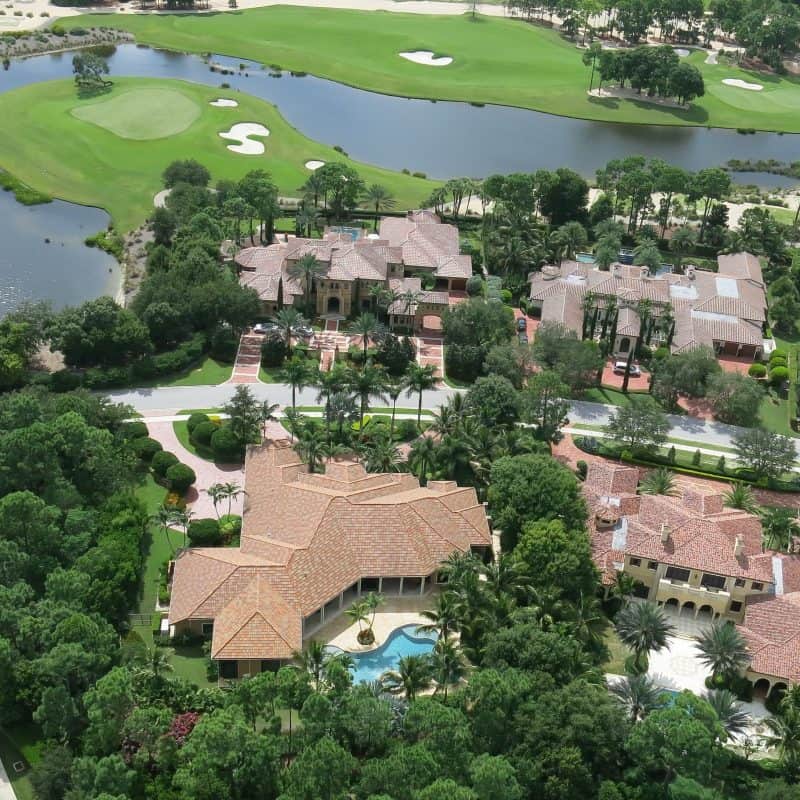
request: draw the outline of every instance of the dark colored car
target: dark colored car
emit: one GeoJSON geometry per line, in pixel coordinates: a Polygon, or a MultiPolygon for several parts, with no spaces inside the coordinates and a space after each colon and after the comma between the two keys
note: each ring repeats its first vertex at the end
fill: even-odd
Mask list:
{"type": "Polygon", "coordinates": [[[517,331],[527,331],[527,321],[525,317],[520,317],[517,321],[517,331]]]}

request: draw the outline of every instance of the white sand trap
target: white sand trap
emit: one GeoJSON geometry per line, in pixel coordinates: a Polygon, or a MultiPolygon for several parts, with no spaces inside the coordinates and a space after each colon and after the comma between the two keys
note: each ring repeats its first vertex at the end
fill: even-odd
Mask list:
{"type": "Polygon", "coordinates": [[[256,155],[263,154],[265,150],[264,143],[251,140],[251,136],[265,137],[269,136],[269,129],[258,123],[239,123],[232,126],[228,132],[220,132],[219,136],[225,139],[241,142],[239,144],[226,146],[230,151],[241,154],[252,155],[256,155]]]}
{"type": "Polygon", "coordinates": [[[160,190],[154,197],[154,207],[159,208],[164,208],[166,205],[166,200],[171,192],[171,188],[160,190]]]}
{"type": "Polygon", "coordinates": [[[453,62],[453,58],[447,56],[435,57],[433,51],[414,51],[410,52],[400,52],[399,56],[405,59],[421,65],[440,67],[449,65],[453,62]]]}
{"type": "Polygon", "coordinates": [[[740,79],[732,79],[723,79],[721,83],[731,86],[753,91],[759,91],[763,90],[763,86],[761,84],[749,83],[740,79]]]}
{"type": "Polygon", "coordinates": [[[318,169],[323,166],[326,162],[319,160],[310,160],[306,162],[304,166],[308,169],[313,171],[318,169]]]}
{"type": "Polygon", "coordinates": [[[686,57],[690,55],[690,51],[688,49],[682,48],[673,48],[674,52],[680,57],[686,57]]]}
{"type": "Polygon", "coordinates": [[[210,102],[209,105],[216,107],[220,107],[231,108],[238,107],[238,102],[234,100],[222,98],[220,98],[210,102]]]}

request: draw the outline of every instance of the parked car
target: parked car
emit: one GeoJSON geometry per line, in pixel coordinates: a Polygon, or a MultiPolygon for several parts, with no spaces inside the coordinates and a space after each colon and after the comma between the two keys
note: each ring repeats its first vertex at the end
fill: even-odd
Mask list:
{"type": "MultiPolygon", "coordinates": [[[[627,365],[627,361],[615,361],[613,368],[613,373],[620,375],[624,375],[626,371],[627,365]]],[[[641,374],[641,370],[639,366],[635,364],[631,364],[629,370],[629,375],[632,377],[639,377],[641,374]]]]}
{"type": "Polygon", "coordinates": [[[528,344],[529,340],[526,332],[520,332],[518,335],[518,340],[520,344],[528,344]]]}
{"type": "Polygon", "coordinates": [[[259,323],[253,326],[253,332],[259,334],[266,334],[274,332],[278,329],[278,325],[274,323],[269,322],[265,323],[259,323]]]}
{"type": "Polygon", "coordinates": [[[518,331],[527,331],[527,321],[525,317],[520,317],[517,321],[517,327],[518,331]]]}
{"type": "Polygon", "coordinates": [[[313,335],[314,331],[310,326],[304,325],[300,325],[293,328],[293,333],[297,336],[304,338],[309,338],[313,335]]]}

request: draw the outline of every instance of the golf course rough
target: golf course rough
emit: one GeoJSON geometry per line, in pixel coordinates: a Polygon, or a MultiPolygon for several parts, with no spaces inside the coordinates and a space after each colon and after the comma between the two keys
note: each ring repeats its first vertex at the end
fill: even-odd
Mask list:
{"type": "Polygon", "coordinates": [[[152,213],[153,196],[164,187],[161,176],[166,166],[177,159],[195,158],[209,168],[213,183],[221,179],[240,180],[248,170],[263,169],[270,173],[282,196],[295,197],[310,173],[304,164],[312,159],[346,163],[355,168],[366,184],[382,184],[396,199],[399,207],[418,208],[437,186],[434,182],[353,161],[326,145],[307,138],[286,122],[272,104],[245,94],[238,95],[238,108],[211,106],[211,102],[219,98],[219,89],[176,80],[115,77],[111,90],[95,98],[79,99],[71,79],[32,84],[0,94],[0,167],[33,188],[57,198],[107,209],[119,231],[133,230],[152,213]],[[257,120],[270,133],[264,153],[246,157],[227,149],[228,142],[219,136],[235,125],[257,120]],[[157,113],[150,104],[154,98],[171,113],[157,113]]]}
{"type": "Polygon", "coordinates": [[[656,106],[627,99],[589,97],[587,93],[590,71],[582,62],[582,52],[556,31],[510,19],[465,15],[442,16],[302,7],[277,6],[211,15],[133,15],[105,14],[76,16],[60,21],[65,28],[102,26],[131,31],[140,43],[184,52],[219,53],[312,74],[362,88],[393,95],[518,106],[565,116],[616,122],[737,128],[744,123],[755,129],[800,132],[800,79],[750,72],[731,65],[706,63],[706,53],[698,49],[682,60],[697,67],[705,79],[706,95],[693,101],[688,109],[656,106]],[[445,55],[454,61],[443,68],[431,69],[397,56],[421,50],[445,55]],[[763,92],[745,91],[722,82],[724,78],[763,84],[763,92]]]}

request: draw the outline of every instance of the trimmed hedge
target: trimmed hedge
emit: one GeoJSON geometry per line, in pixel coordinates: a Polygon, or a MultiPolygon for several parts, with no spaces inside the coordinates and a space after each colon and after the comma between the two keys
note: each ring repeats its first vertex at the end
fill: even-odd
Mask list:
{"type": "Polygon", "coordinates": [[[132,448],[137,457],[149,464],[156,453],[162,450],[162,445],[157,440],[147,437],[135,439],[132,443],[132,448]]]}
{"type": "Polygon", "coordinates": [[[193,519],[189,524],[187,533],[190,543],[194,546],[218,546],[222,541],[222,536],[219,522],[213,518],[193,519]]]}
{"type": "Polygon", "coordinates": [[[765,365],[761,363],[756,362],[751,365],[748,370],[748,375],[755,378],[764,378],[767,373],[767,369],[765,365]]]}
{"type": "Polygon", "coordinates": [[[788,354],[787,350],[780,348],[775,348],[770,354],[769,359],[771,363],[773,360],[778,358],[787,359],[788,358],[788,354]]]}
{"type": "Polygon", "coordinates": [[[775,386],[779,385],[785,381],[789,380],[789,371],[787,367],[783,366],[776,366],[770,370],[769,375],[770,382],[775,386]]]}
{"type": "Polygon", "coordinates": [[[261,345],[261,364],[265,367],[278,367],[282,366],[287,356],[287,349],[284,340],[275,336],[268,336],[261,345]]]}
{"type": "Polygon", "coordinates": [[[179,459],[174,453],[162,450],[154,454],[150,464],[152,470],[155,478],[159,481],[164,481],[169,468],[175,464],[179,463],[179,459]]]}
{"type": "Polygon", "coordinates": [[[171,490],[182,494],[186,492],[189,488],[196,480],[196,475],[193,469],[187,465],[179,462],[169,467],[166,471],[165,476],[171,490]]]}
{"type": "Polygon", "coordinates": [[[191,438],[195,430],[201,423],[210,422],[210,419],[208,415],[204,413],[194,413],[189,416],[186,425],[189,434],[191,438]]]}
{"type": "Polygon", "coordinates": [[[210,443],[215,459],[221,462],[235,463],[241,461],[243,456],[243,446],[236,436],[229,427],[224,426],[217,429],[212,436],[210,443]]]}
{"type": "Polygon", "coordinates": [[[210,420],[198,424],[190,436],[191,442],[198,446],[210,447],[213,436],[220,427],[210,420]]]}
{"type": "Polygon", "coordinates": [[[148,436],[148,429],[146,424],[141,421],[134,421],[123,424],[120,429],[120,434],[121,438],[127,441],[132,441],[138,439],[143,438],[148,436]]]}

